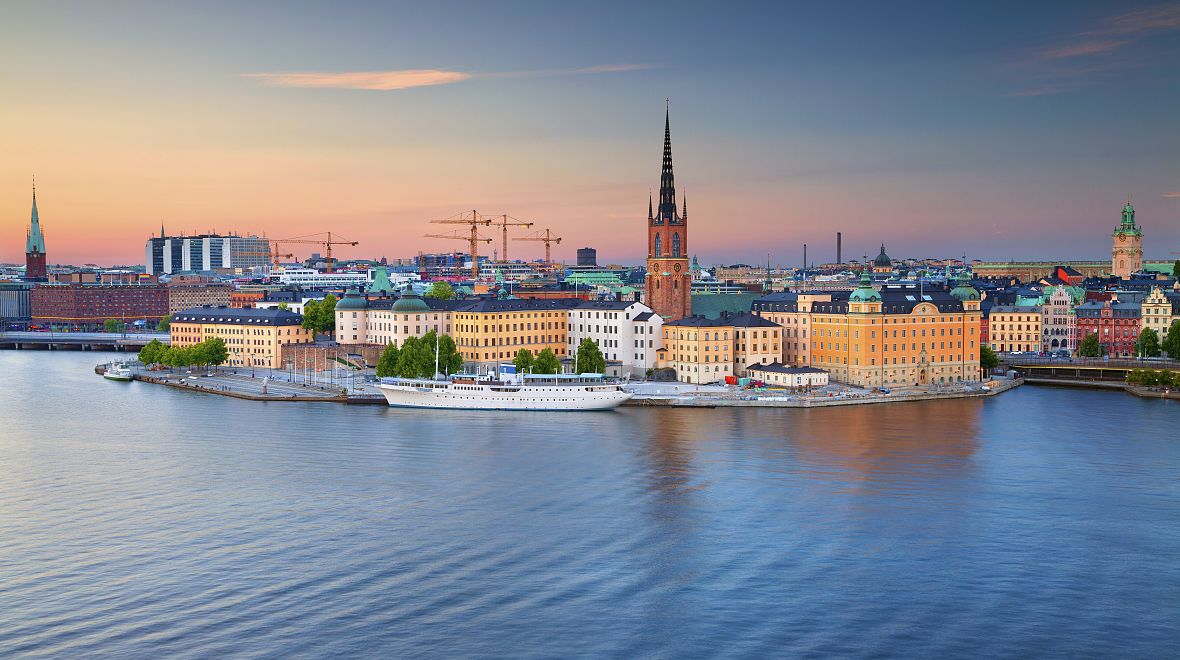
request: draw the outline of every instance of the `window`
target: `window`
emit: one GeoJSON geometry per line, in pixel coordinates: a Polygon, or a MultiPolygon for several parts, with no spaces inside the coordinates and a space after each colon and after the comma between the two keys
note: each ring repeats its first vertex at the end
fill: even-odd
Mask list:
{"type": "Polygon", "coordinates": [[[662,255],[662,238],[660,234],[656,234],[654,241],[654,256],[658,257],[662,255]]]}

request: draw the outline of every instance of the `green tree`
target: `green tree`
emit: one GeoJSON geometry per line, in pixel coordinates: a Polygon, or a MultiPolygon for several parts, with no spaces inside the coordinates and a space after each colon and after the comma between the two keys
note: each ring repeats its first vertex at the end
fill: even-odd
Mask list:
{"type": "Polygon", "coordinates": [[[1173,269],[1173,277],[1180,278],[1180,259],[1178,259],[1174,262],[1173,269]]]}
{"type": "Polygon", "coordinates": [[[1161,349],[1158,333],[1153,328],[1144,328],[1141,332],[1135,344],[1135,354],[1141,357],[1155,357],[1160,355],[1161,349]]]}
{"type": "Polygon", "coordinates": [[[163,356],[168,349],[163,343],[156,339],[153,339],[144,346],[139,353],[138,357],[139,361],[145,365],[160,363],[163,356]]]}
{"type": "Polygon", "coordinates": [[[1078,348],[1077,353],[1080,357],[1086,357],[1090,358],[1101,357],[1103,354],[1103,348],[1096,334],[1090,333],[1083,339],[1078,348]]]}
{"type": "Polygon", "coordinates": [[[1173,320],[1162,342],[1161,347],[1168,357],[1174,359],[1180,359],[1180,319],[1173,320]]]}
{"type": "Polygon", "coordinates": [[[438,281],[433,283],[429,289],[424,293],[424,297],[433,298],[443,300],[449,300],[455,298],[455,291],[452,285],[445,281],[438,281]]]}
{"type": "Polygon", "coordinates": [[[983,344],[980,348],[980,368],[986,373],[988,373],[1000,364],[999,358],[995,351],[990,346],[983,344]]]}
{"type": "Polygon", "coordinates": [[[581,373],[605,373],[606,361],[597,343],[592,339],[586,336],[579,344],[576,354],[577,370],[581,373]]]}
{"type": "Polygon", "coordinates": [[[517,373],[523,374],[528,373],[534,367],[534,358],[533,354],[529,349],[521,348],[513,359],[513,363],[516,367],[517,373]]]}
{"type": "Polygon", "coordinates": [[[202,342],[202,357],[204,365],[208,365],[217,366],[225,363],[228,358],[228,350],[224,340],[220,337],[211,337],[202,342]]]}
{"type": "Polygon", "coordinates": [[[335,307],[337,300],[335,296],[329,294],[319,301],[311,300],[304,306],[304,310],[302,326],[315,332],[333,334],[335,330],[335,307]]]}
{"type": "Polygon", "coordinates": [[[561,366],[560,360],[556,356],[550,348],[546,347],[536,357],[533,364],[533,369],[534,373],[543,374],[556,374],[560,372],[561,366]]]}
{"type": "Polygon", "coordinates": [[[286,302],[282,302],[277,305],[277,309],[281,310],[288,311],[290,310],[290,306],[286,302]]]}
{"type": "Polygon", "coordinates": [[[170,332],[170,323],[173,315],[169,314],[160,319],[155,329],[159,332],[170,332]]]}
{"type": "Polygon", "coordinates": [[[378,360],[376,367],[376,375],[379,377],[392,377],[397,375],[397,369],[400,350],[390,341],[383,351],[378,360]]]}
{"type": "Polygon", "coordinates": [[[175,368],[180,367],[185,367],[193,364],[193,351],[188,347],[177,347],[173,346],[167,348],[161,356],[160,363],[166,366],[175,368]]]}
{"type": "Polygon", "coordinates": [[[103,324],[104,331],[108,333],[120,333],[124,331],[126,326],[123,322],[118,319],[106,319],[103,324]]]}
{"type": "Polygon", "coordinates": [[[397,366],[397,375],[406,378],[420,378],[432,376],[434,370],[434,346],[432,342],[429,346],[419,337],[408,337],[403,343],[400,349],[397,366]]]}
{"type": "Polygon", "coordinates": [[[448,374],[459,373],[462,369],[464,360],[456,345],[455,341],[448,335],[443,334],[439,338],[439,353],[438,368],[441,373],[448,374]]]}

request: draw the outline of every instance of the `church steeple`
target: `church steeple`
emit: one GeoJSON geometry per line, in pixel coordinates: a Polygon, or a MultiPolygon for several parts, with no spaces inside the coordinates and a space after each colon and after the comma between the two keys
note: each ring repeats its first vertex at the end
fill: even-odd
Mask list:
{"type": "Polygon", "coordinates": [[[680,221],[676,210],[675,187],[671,149],[670,130],[670,107],[666,99],[666,115],[661,177],[661,187],[659,195],[660,200],[656,220],[660,223],[674,223],[680,221]]]}
{"type": "Polygon", "coordinates": [[[652,195],[649,189],[649,202],[648,219],[649,221],[653,220],[653,210],[652,195]]]}
{"type": "Polygon", "coordinates": [[[32,204],[30,225],[27,236],[26,249],[26,254],[45,254],[45,244],[39,222],[39,217],[36,196],[35,179],[34,177],[32,188],[32,204]]]}

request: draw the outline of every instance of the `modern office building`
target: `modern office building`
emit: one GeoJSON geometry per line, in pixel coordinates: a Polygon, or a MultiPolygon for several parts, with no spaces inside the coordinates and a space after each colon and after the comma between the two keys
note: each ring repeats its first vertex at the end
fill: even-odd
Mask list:
{"type": "Polygon", "coordinates": [[[195,271],[205,271],[231,273],[248,272],[255,268],[266,269],[270,266],[270,242],[265,238],[251,236],[217,235],[180,236],[167,237],[162,226],[160,236],[149,238],[145,248],[146,274],[156,275],[195,271]]]}

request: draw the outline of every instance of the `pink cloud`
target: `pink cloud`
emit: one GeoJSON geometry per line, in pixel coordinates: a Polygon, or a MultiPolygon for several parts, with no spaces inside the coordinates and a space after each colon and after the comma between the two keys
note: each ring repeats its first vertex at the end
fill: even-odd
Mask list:
{"type": "Polygon", "coordinates": [[[1107,40],[1103,41],[1095,41],[1070,45],[1047,50],[1042,53],[1043,57],[1050,59],[1058,59],[1108,53],[1114,51],[1131,42],[1126,40],[1107,40]]]}
{"type": "Polygon", "coordinates": [[[1180,4],[1142,9],[1114,16],[1108,19],[1102,27],[1085,34],[1129,35],[1162,30],[1167,30],[1180,28],[1180,4]]]}
{"type": "Polygon", "coordinates": [[[1162,193],[1162,197],[1167,198],[1180,198],[1180,191],[1170,191],[1162,193]]]}
{"type": "Polygon", "coordinates": [[[453,71],[430,69],[422,70],[405,70],[328,73],[264,73],[244,74],[244,77],[254,79],[271,86],[349,89],[386,91],[457,83],[471,78],[471,74],[453,71]]]}

